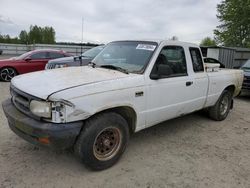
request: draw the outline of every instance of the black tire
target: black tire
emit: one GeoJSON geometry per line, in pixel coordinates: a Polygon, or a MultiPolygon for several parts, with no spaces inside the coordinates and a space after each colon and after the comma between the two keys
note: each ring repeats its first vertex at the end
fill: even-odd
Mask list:
{"type": "Polygon", "coordinates": [[[99,114],[87,120],[79,137],[78,138],[74,147],[75,154],[80,158],[87,167],[93,170],[101,170],[106,169],[110,167],[116,163],[124,152],[129,140],[129,130],[127,121],[123,117],[116,113],[110,112],[99,114]],[[114,130],[113,135],[111,134],[114,130]]]}
{"type": "Polygon", "coordinates": [[[232,97],[233,95],[231,91],[225,90],[224,90],[221,95],[217,102],[216,103],[213,107],[209,108],[209,114],[210,118],[217,121],[221,121],[225,119],[227,116],[230,110],[232,102],[232,97]]]}
{"type": "Polygon", "coordinates": [[[11,81],[11,79],[17,75],[17,71],[13,68],[9,67],[5,67],[1,69],[0,72],[0,80],[7,82],[11,81]]]}

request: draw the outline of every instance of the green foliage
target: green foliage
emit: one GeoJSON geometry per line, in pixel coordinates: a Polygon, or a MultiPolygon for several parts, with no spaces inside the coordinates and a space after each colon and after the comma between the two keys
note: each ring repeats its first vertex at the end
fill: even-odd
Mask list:
{"type": "Polygon", "coordinates": [[[217,6],[217,13],[218,11],[217,17],[221,23],[214,31],[216,41],[217,41],[221,44],[227,46],[249,47],[250,47],[250,0],[224,0],[219,4],[217,6]]]}
{"type": "Polygon", "coordinates": [[[4,43],[8,43],[19,44],[20,42],[18,38],[16,37],[12,38],[8,35],[1,35],[0,33],[0,42],[4,43]]]}
{"type": "Polygon", "coordinates": [[[42,42],[43,35],[42,37],[43,32],[42,34],[43,31],[41,27],[34,25],[36,26],[32,26],[31,24],[29,34],[29,42],[32,43],[42,43],[42,42]]]}
{"type": "Polygon", "coordinates": [[[200,46],[208,46],[206,47],[213,46],[217,46],[216,41],[215,40],[210,38],[211,37],[207,37],[203,39],[202,40],[200,44],[200,46]]]}
{"type": "Polygon", "coordinates": [[[43,35],[42,34],[43,38],[43,43],[48,44],[54,44],[55,42],[55,30],[51,27],[45,26],[47,27],[44,27],[42,31],[43,35]]]}
{"type": "Polygon", "coordinates": [[[28,40],[29,42],[29,37],[27,32],[24,30],[22,30],[19,35],[20,43],[24,44],[28,44],[29,43],[28,40]]]}
{"type": "Polygon", "coordinates": [[[30,28],[30,30],[28,34],[28,39],[29,43],[33,43],[48,44],[54,44],[55,42],[55,30],[51,27],[46,26],[44,27],[43,28],[36,25],[34,26],[31,25],[30,28]]]}
{"type": "Polygon", "coordinates": [[[0,35],[0,43],[14,43],[19,44],[17,43],[24,44],[32,44],[36,43],[45,44],[54,44],[55,42],[55,31],[53,27],[47,27],[49,26],[42,27],[35,25],[31,25],[29,30],[28,32],[24,30],[21,31],[18,38],[16,37],[12,38],[8,35],[0,35]]]}

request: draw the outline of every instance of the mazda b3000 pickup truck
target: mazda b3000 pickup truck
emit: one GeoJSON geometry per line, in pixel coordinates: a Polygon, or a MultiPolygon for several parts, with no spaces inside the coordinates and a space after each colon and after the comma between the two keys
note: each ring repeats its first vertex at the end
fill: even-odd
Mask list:
{"type": "Polygon", "coordinates": [[[18,76],[12,79],[10,88],[11,98],[5,101],[2,105],[11,129],[18,135],[31,143],[47,146],[58,149],[74,148],[75,152],[86,165],[92,169],[97,170],[105,169],[116,163],[126,148],[130,134],[170,119],[202,109],[206,109],[212,119],[220,121],[225,119],[233,105],[233,97],[240,92],[243,79],[243,72],[239,70],[221,69],[215,65],[205,65],[198,45],[176,41],[147,41],[117,41],[109,43],[104,49],[88,66],[80,67],[74,67],[42,71],[18,76]]]}

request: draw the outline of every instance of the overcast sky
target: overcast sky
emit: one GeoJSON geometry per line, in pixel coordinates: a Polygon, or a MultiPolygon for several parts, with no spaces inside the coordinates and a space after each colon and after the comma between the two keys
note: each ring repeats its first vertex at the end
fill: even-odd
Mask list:
{"type": "Polygon", "coordinates": [[[168,39],[173,36],[177,36],[179,40],[183,41],[199,43],[201,39],[207,36],[213,37],[213,30],[218,24],[216,16],[216,5],[222,0],[122,0],[124,1],[116,0],[40,0],[0,0],[0,34],[9,34],[16,37],[23,29],[28,30],[30,25],[51,26],[56,30],[56,41],[66,41],[81,42],[81,37],[82,17],[84,18],[83,41],[105,43],[113,40],[130,39],[168,39]]]}

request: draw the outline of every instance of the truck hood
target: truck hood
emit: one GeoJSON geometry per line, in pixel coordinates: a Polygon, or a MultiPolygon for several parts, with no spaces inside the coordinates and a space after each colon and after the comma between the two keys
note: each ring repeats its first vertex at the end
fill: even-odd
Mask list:
{"type": "Polygon", "coordinates": [[[41,71],[30,73],[14,77],[11,82],[12,85],[18,89],[26,93],[42,99],[47,99],[51,94],[71,88],[75,87],[104,81],[121,79],[127,77],[132,77],[137,74],[126,74],[113,70],[101,68],[93,68],[89,66],[83,66],[81,67],[72,67],[56,69],[41,71]]]}

